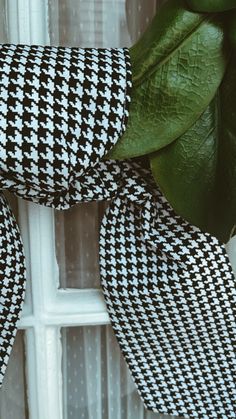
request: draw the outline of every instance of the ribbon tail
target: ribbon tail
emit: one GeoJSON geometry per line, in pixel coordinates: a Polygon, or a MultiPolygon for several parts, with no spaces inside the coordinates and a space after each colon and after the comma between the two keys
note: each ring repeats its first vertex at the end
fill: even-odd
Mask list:
{"type": "MultiPolygon", "coordinates": [[[[135,178],[135,174],[124,173],[124,187],[111,203],[103,219],[100,234],[100,267],[102,288],[113,328],[118,341],[138,390],[147,408],[155,412],[189,418],[234,418],[236,411],[236,385],[235,381],[236,365],[236,282],[225,249],[216,238],[202,232],[177,216],[157,188],[153,186],[152,201],[149,200],[150,184],[147,180],[145,195],[142,174],[136,177],[136,185],[129,180],[135,178]],[[149,201],[142,201],[145,196],[149,201]]],[[[150,172],[146,179],[151,178],[150,172]]]]}
{"type": "Polygon", "coordinates": [[[0,387],[1,387],[8,363],[13,344],[15,339],[18,323],[22,310],[25,294],[26,274],[25,261],[23,249],[23,245],[18,227],[16,221],[7,201],[2,193],[0,196],[0,280],[0,387]]]}

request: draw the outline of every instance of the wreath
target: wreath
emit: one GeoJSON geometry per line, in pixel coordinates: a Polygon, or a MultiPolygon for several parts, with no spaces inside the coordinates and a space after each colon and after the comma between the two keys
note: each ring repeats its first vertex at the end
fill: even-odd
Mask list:
{"type": "MultiPolygon", "coordinates": [[[[236,62],[235,1],[229,0],[168,0],[140,40],[130,49],[88,49],[46,46],[0,45],[0,187],[28,200],[59,209],[65,209],[79,202],[110,200],[101,224],[99,244],[101,284],[112,326],[145,406],[155,412],[192,418],[235,418],[236,384],[235,380],[236,362],[236,288],[235,277],[223,243],[235,234],[236,200],[235,183],[236,137],[236,62]]],[[[0,278],[0,386],[3,380],[14,340],[24,298],[26,275],[23,246],[18,228],[5,197],[0,193],[0,278]]]]}

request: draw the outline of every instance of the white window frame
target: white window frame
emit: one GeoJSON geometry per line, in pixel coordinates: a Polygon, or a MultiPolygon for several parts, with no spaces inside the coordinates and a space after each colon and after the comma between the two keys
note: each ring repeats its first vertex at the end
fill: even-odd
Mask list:
{"type": "MultiPolygon", "coordinates": [[[[19,199],[19,221],[24,243],[27,265],[28,278],[26,298],[22,316],[19,327],[25,331],[26,365],[27,395],[30,419],[39,419],[52,418],[63,419],[62,356],[61,335],[60,331],[62,327],[92,325],[104,325],[110,323],[101,290],[92,289],[59,289],[59,275],[55,247],[54,210],[19,199]]],[[[7,0],[7,20],[9,39],[9,43],[49,44],[48,17],[48,7],[47,0],[7,0]]]]}

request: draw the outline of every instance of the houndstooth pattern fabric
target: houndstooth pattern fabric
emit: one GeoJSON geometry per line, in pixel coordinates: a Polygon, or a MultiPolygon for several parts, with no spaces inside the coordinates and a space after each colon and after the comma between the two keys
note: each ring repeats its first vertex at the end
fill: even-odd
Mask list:
{"type": "MultiPolygon", "coordinates": [[[[61,208],[69,206],[70,191],[77,179],[99,162],[121,136],[126,126],[131,85],[131,73],[128,49],[89,49],[16,45],[0,45],[0,189],[12,191],[19,196],[39,203],[61,208]]],[[[21,240],[13,217],[2,194],[0,195],[1,259],[0,311],[1,315],[0,330],[0,385],[1,385],[17,328],[17,322],[20,315],[24,297],[25,269],[21,240]]]]}
{"type": "Polygon", "coordinates": [[[95,164],[108,152],[121,136],[126,125],[128,113],[128,103],[130,99],[131,77],[128,49],[91,49],[13,45],[0,45],[0,85],[1,89],[0,102],[0,153],[1,175],[0,185],[18,193],[22,197],[28,196],[32,199],[36,194],[36,201],[43,203],[46,198],[55,206],[59,206],[60,199],[63,206],[65,195],[78,177],[95,164]]]}
{"type": "MultiPolygon", "coordinates": [[[[124,49],[116,50],[87,50],[47,47],[1,46],[0,85],[3,93],[0,98],[0,162],[1,166],[0,183],[2,190],[7,189],[29,200],[63,210],[82,201],[109,200],[110,204],[103,219],[100,234],[100,262],[101,284],[114,331],[138,389],[146,407],[156,412],[188,418],[236,418],[236,283],[225,249],[216,238],[202,232],[176,215],[155,184],[150,171],[143,160],[116,161],[102,159],[124,131],[127,122],[131,83],[131,75],[128,51],[124,49]]],[[[14,234],[9,251],[19,263],[20,283],[24,284],[24,267],[19,236],[14,234]]],[[[9,294],[9,300],[13,310],[19,309],[24,294],[17,293],[21,297],[16,300],[9,294]]],[[[13,333],[7,341],[6,351],[8,355],[17,326],[9,320],[13,333]]],[[[3,221],[11,216],[2,210],[3,221]]],[[[1,378],[5,372],[5,366],[0,365],[1,378]]],[[[10,291],[17,277],[13,276],[14,280],[9,282],[10,291]]],[[[6,323],[5,314],[2,318],[3,329],[6,323]]],[[[8,272],[3,260],[4,276],[8,272]]]]}
{"type": "Polygon", "coordinates": [[[26,272],[22,240],[14,217],[6,199],[3,195],[0,195],[0,250],[1,254],[0,267],[0,383],[2,382],[6,369],[11,350],[13,345],[22,308],[25,292],[26,272]]]}
{"type": "Polygon", "coordinates": [[[152,183],[150,171],[142,169],[138,164],[130,163],[122,171],[123,182],[116,196],[112,201],[103,220],[100,235],[100,265],[102,286],[112,324],[117,338],[140,394],[147,408],[156,412],[188,418],[236,418],[236,282],[225,249],[216,238],[202,232],[176,215],[163,196],[152,183]]]}

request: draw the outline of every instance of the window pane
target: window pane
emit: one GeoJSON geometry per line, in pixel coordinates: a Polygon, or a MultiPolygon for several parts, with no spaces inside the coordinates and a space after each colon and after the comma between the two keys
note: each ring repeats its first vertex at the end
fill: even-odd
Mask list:
{"type": "Polygon", "coordinates": [[[62,330],[63,359],[62,363],[63,371],[64,417],[70,419],[147,419],[168,418],[168,416],[159,415],[146,411],[133,383],[132,379],[123,358],[112,330],[110,326],[91,326],[87,327],[66,328],[62,330]]]}
{"type": "Polygon", "coordinates": [[[55,45],[66,45],[86,47],[111,47],[130,46],[139,37],[146,27],[155,12],[156,8],[164,0],[64,0],[49,0],[49,10],[50,16],[49,27],[51,43],[55,45]]]}
{"type": "MultiPolygon", "coordinates": [[[[129,46],[137,39],[148,24],[156,9],[156,0],[49,0],[49,28],[51,44],[58,45],[89,47],[110,47],[129,46]]],[[[59,267],[60,283],[61,287],[80,288],[99,288],[98,245],[99,223],[105,204],[89,203],[91,204],[80,204],[70,210],[62,212],[55,211],[55,226],[57,257],[59,267]]]]}
{"type": "Polygon", "coordinates": [[[73,207],[65,212],[59,211],[55,211],[56,247],[56,252],[59,265],[60,285],[64,288],[74,288],[78,287],[83,288],[100,288],[99,259],[99,248],[98,244],[99,236],[99,227],[104,209],[104,205],[94,202],[92,203],[84,203],[73,207]]]}
{"type": "Polygon", "coordinates": [[[0,17],[0,42],[3,43],[7,43],[8,41],[7,30],[6,13],[6,1],[4,0],[0,0],[0,8],[1,12],[0,17]]]}
{"type": "Polygon", "coordinates": [[[24,343],[23,339],[24,335],[22,331],[18,331],[14,345],[12,351],[7,369],[6,374],[4,378],[3,385],[0,391],[0,419],[28,419],[28,412],[26,398],[26,385],[24,369],[25,365],[24,343]]]}

